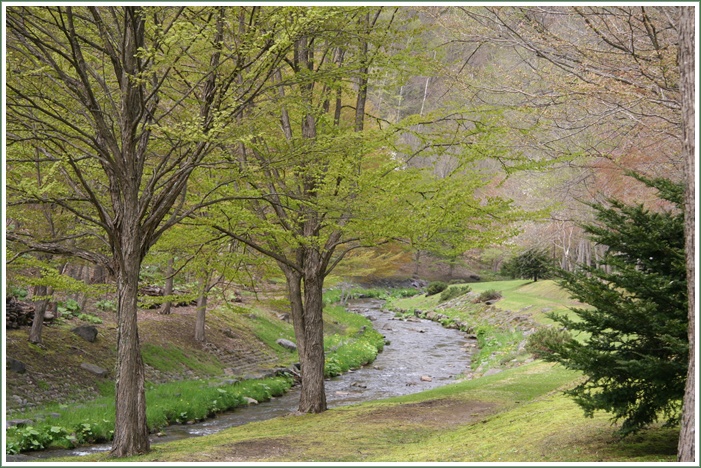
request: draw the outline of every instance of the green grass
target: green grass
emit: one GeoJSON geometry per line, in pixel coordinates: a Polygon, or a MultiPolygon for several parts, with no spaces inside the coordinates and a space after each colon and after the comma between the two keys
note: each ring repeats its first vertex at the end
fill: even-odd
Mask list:
{"type": "Polygon", "coordinates": [[[570,306],[579,305],[569,298],[569,294],[561,288],[552,280],[543,280],[536,282],[528,280],[511,280],[509,281],[501,281],[470,284],[474,292],[480,293],[489,289],[494,289],[502,291],[503,297],[495,305],[503,310],[520,311],[526,308],[536,321],[545,324],[553,324],[552,320],[546,317],[543,309],[567,314],[570,306]]]}
{"type": "MultiPolygon", "coordinates": [[[[678,429],[655,427],[621,440],[606,413],[596,413],[592,419],[584,417],[582,410],[561,392],[575,385],[580,375],[556,365],[536,361],[491,375],[401,397],[334,409],[321,414],[279,418],[229,429],[213,435],[157,445],[147,455],[120,460],[142,462],[258,462],[494,462],[675,462],[678,429]]],[[[166,421],[200,417],[192,405],[210,413],[234,398],[228,387],[219,387],[197,382],[150,387],[148,395],[149,423],[154,428],[166,421]],[[160,410],[158,402],[181,403],[160,410]]],[[[565,310],[569,303],[565,293],[552,282],[503,281],[470,284],[474,292],[498,288],[505,296],[495,304],[500,308],[508,307],[517,314],[528,315],[543,324],[542,309],[565,310]]],[[[365,339],[372,339],[363,317],[330,307],[325,310],[325,320],[348,333],[327,337],[326,346],[330,356],[343,357],[348,350],[349,362],[368,351],[365,339]],[[356,353],[351,346],[359,346],[361,352],[356,353]]],[[[507,321],[481,324],[476,329],[482,348],[476,361],[495,359],[494,366],[510,359],[515,346],[522,336],[509,328],[507,321]]],[[[71,408],[71,420],[65,423],[77,433],[86,432],[81,424],[91,420],[89,432],[104,431],[99,418],[110,420],[113,414],[112,397],[95,400],[91,414],[81,414],[82,408],[71,408]]],[[[487,307],[464,303],[453,308],[439,310],[447,315],[464,320],[495,319],[510,315],[502,310],[486,313],[487,307]]],[[[437,305],[438,297],[417,297],[391,300],[395,306],[428,310],[437,305]]],[[[85,457],[55,460],[65,462],[103,462],[111,460],[107,454],[93,454],[85,457]]],[[[66,412],[67,407],[55,406],[55,412],[66,412]]],[[[51,423],[58,427],[65,424],[54,418],[51,423]]],[[[65,430],[56,434],[65,438],[69,433],[65,430]]],[[[251,389],[246,396],[258,399],[251,389]]],[[[265,394],[273,389],[258,388],[265,394]]]]}
{"type": "Polygon", "coordinates": [[[142,347],[142,355],[144,363],[160,371],[169,372],[179,372],[186,368],[201,375],[216,375],[221,373],[224,366],[216,357],[206,353],[202,353],[191,350],[190,354],[186,354],[179,348],[173,345],[157,346],[146,342],[142,347]]]}
{"type": "MultiPolygon", "coordinates": [[[[248,380],[231,384],[222,384],[221,380],[202,379],[159,384],[147,383],[146,395],[148,428],[153,432],[170,424],[201,420],[245,404],[243,397],[249,397],[259,401],[267,401],[272,396],[280,396],[291,386],[292,382],[284,377],[261,380],[248,380]]],[[[36,422],[29,428],[12,428],[7,431],[8,441],[6,449],[11,453],[24,450],[36,450],[49,447],[66,448],[76,444],[108,441],[112,439],[114,424],[114,382],[100,382],[99,391],[102,397],[77,405],[47,404],[35,410],[16,413],[12,416],[17,419],[30,419],[36,422]]],[[[373,329],[369,320],[361,315],[348,312],[337,306],[328,306],[325,311],[325,318],[340,333],[324,337],[327,351],[326,376],[331,377],[372,362],[385,343],[382,335],[373,329]]],[[[192,350],[188,355],[174,345],[157,346],[146,342],[142,347],[142,355],[145,363],[163,372],[177,372],[187,368],[203,376],[222,376],[222,365],[217,358],[201,351],[192,350]]],[[[289,352],[275,342],[279,338],[295,339],[290,324],[273,318],[261,310],[246,317],[255,335],[282,356],[280,364],[288,364],[298,359],[297,354],[289,352]]]]}
{"type": "MultiPolygon", "coordinates": [[[[527,462],[673,462],[676,458],[676,430],[655,427],[632,438],[618,439],[605,414],[586,419],[579,408],[560,393],[578,378],[578,374],[550,364],[537,362],[488,377],[449,385],[425,392],[369,403],[333,409],[321,414],[279,418],[228,429],[214,435],[156,445],[150,454],[122,460],[137,462],[224,462],[228,461],[297,462],[527,462]]],[[[110,460],[105,453],[78,458],[63,459],[59,461],[103,462],[110,460]]]]}
{"type": "Polygon", "coordinates": [[[294,342],[294,332],[293,327],[290,323],[274,318],[262,311],[253,311],[253,313],[248,315],[248,324],[256,337],[264,343],[269,348],[275,351],[278,357],[282,362],[289,363],[298,360],[297,353],[292,353],[287,349],[278,344],[277,340],[283,338],[294,342]]]}
{"type": "MultiPolygon", "coordinates": [[[[268,401],[271,397],[283,395],[292,384],[290,379],[279,377],[260,380],[253,380],[233,383],[196,381],[180,381],[157,385],[149,384],[146,391],[147,411],[147,422],[150,431],[154,432],[170,424],[202,420],[224,411],[233,409],[246,404],[244,397],[249,397],[261,401],[268,401]]],[[[82,405],[49,405],[38,411],[26,412],[20,415],[20,419],[31,419],[35,422],[28,428],[11,428],[7,430],[8,443],[6,449],[8,453],[54,447],[59,448],[69,448],[76,444],[111,441],[113,435],[115,414],[114,399],[110,397],[102,397],[82,405]]]]}

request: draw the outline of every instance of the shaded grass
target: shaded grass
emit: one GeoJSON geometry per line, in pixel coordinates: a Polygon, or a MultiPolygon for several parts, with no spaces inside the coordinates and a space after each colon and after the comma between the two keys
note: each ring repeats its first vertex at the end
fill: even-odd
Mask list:
{"type": "Polygon", "coordinates": [[[182,349],[172,345],[159,346],[151,343],[143,343],[141,350],[144,363],[160,371],[169,372],[182,372],[185,368],[202,375],[216,375],[222,372],[224,366],[215,356],[194,350],[189,350],[187,355],[182,349]]]}

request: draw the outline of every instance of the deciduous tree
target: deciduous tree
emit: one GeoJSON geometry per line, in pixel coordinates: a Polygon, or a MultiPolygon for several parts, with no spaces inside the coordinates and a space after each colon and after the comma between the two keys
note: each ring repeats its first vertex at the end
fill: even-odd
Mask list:
{"type": "Polygon", "coordinates": [[[276,48],[276,20],[262,15],[258,7],[217,8],[153,7],[8,7],[7,11],[8,71],[7,79],[8,169],[23,157],[16,148],[32,146],[51,173],[40,186],[25,183],[12,188],[13,202],[59,206],[77,218],[74,234],[60,238],[38,238],[22,228],[8,231],[8,239],[24,244],[29,250],[76,257],[109,268],[116,276],[118,304],[118,360],[116,376],[116,419],[112,455],[125,456],[149,451],[144,392],[144,367],[140,352],[137,322],[137,294],[139,271],[143,258],[160,236],[186,215],[183,195],[191,173],[203,162],[219,132],[262,87],[285,47],[276,48]],[[108,252],[90,248],[89,238],[106,247],[108,252]]]}

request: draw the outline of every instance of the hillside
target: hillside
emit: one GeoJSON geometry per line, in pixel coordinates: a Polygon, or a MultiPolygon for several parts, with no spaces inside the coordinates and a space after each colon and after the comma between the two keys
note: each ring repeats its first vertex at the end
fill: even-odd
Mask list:
{"type": "MultiPolygon", "coordinates": [[[[276,367],[288,366],[297,360],[295,355],[275,342],[279,338],[293,339],[292,327],[283,314],[285,302],[265,295],[258,300],[251,296],[245,296],[244,303],[231,306],[216,304],[207,312],[206,343],[201,343],[194,340],[196,311],[194,306],[174,307],[170,315],[160,315],[158,310],[139,310],[139,329],[148,382],[154,384],[168,381],[223,376],[238,377],[257,376],[276,367]]],[[[42,346],[36,346],[27,341],[28,327],[6,331],[6,353],[8,358],[22,362],[27,370],[23,373],[7,371],[7,412],[11,414],[16,410],[30,408],[38,404],[52,401],[63,402],[80,401],[112,393],[116,351],[116,318],[114,312],[100,310],[92,305],[86,308],[91,318],[90,322],[76,318],[63,319],[44,328],[42,346]],[[94,326],[98,333],[95,342],[89,342],[70,331],[77,326],[94,326]],[[103,378],[81,367],[85,363],[95,365],[109,372],[103,378]]],[[[339,332],[339,327],[330,322],[326,327],[329,333],[339,332]]]]}

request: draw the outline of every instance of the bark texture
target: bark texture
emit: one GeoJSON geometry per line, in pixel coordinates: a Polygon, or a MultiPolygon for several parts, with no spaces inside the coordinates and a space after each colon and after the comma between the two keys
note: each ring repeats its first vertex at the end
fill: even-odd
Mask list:
{"type": "MultiPolygon", "coordinates": [[[[36,344],[42,344],[42,333],[44,317],[48,303],[48,299],[45,298],[35,302],[35,307],[33,323],[29,335],[29,342],[36,344]]],[[[34,296],[39,297],[47,295],[47,286],[40,285],[35,287],[34,292],[34,296]]]]}
{"type": "MultiPolygon", "coordinates": [[[[166,269],[166,274],[165,289],[164,294],[167,296],[171,296],[173,293],[173,267],[174,261],[172,257],[168,261],[166,269]]],[[[167,315],[171,313],[172,301],[169,300],[163,304],[163,306],[159,313],[163,315],[167,315]]]]}
{"type": "Polygon", "coordinates": [[[122,244],[127,254],[117,273],[118,305],[118,321],[116,387],[115,398],[116,408],[115,429],[111,455],[118,457],[130,456],[149,452],[150,446],[146,416],[145,385],[145,376],[144,365],[141,354],[137,322],[137,310],[138,274],[141,264],[136,237],[122,244]]]}
{"type": "Polygon", "coordinates": [[[304,339],[303,354],[300,354],[302,381],[302,388],[299,405],[299,411],[307,413],[320,413],[327,409],[324,381],[325,356],[324,351],[323,312],[322,290],[323,286],[323,273],[317,260],[307,263],[307,270],[304,276],[304,328],[303,333],[304,339]]]}
{"type": "Polygon", "coordinates": [[[682,415],[681,428],[678,449],[678,461],[683,462],[695,462],[695,415],[696,411],[695,390],[696,373],[695,368],[695,211],[695,64],[695,28],[694,7],[681,7],[679,31],[680,39],[680,52],[679,57],[683,139],[683,153],[686,165],[687,190],[685,196],[685,228],[687,277],[689,304],[688,316],[689,362],[682,415]]]}

